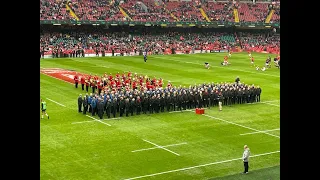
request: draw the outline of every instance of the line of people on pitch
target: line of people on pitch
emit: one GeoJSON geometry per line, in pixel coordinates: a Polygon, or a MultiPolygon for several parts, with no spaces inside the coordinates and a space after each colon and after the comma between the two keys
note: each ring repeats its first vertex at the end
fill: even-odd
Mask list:
{"type": "Polygon", "coordinates": [[[220,101],[222,105],[228,105],[248,103],[260,102],[261,88],[252,86],[246,87],[243,85],[240,86],[236,85],[235,88],[230,87],[226,88],[226,87],[208,91],[208,87],[196,89],[181,89],[178,91],[169,92],[157,91],[151,91],[141,92],[137,90],[133,90],[129,93],[117,93],[115,94],[107,92],[108,93],[101,92],[100,95],[91,93],[84,96],[80,94],[78,98],[78,112],[84,112],[82,114],[91,113],[94,117],[96,113],[102,120],[105,113],[109,119],[111,116],[116,117],[117,113],[121,118],[124,114],[127,116],[136,114],[137,115],[142,113],[146,114],[149,112],[150,114],[154,113],[186,110],[186,109],[203,108],[208,108],[218,106],[220,101]]]}

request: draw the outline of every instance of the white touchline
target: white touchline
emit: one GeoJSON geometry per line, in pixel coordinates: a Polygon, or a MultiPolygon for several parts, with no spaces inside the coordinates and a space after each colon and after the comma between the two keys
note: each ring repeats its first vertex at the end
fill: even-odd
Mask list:
{"type": "MultiPolygon", "coordinates": [[[[130,152],[136,152],[150,150],[160,148],[158,147],[153,147],[151,148],[140,149],[136,150],[130,152]]],[[[188,143],[184,142],[182,143],[174,144],[162,146],[163,147],[167,147],[176,146],[186,144],[188,143]]]]}
{"type": "Polygon", "coordinates": [[[104,119],[102,120],[112,120],[117,119],[121,119],[119,116],[118,118],[114,118],[104,119]]]}
{"type": "Polygon", "coordinates": [[[180,113],[186,111],[192,111],[188,109],[185,110],[180,110],[182,111],[176,110],[178,111],[172,111],[168,113],[180,113]]]}
{"type": "MultiPolygon", "coordinates": [[[[163,174],[167,174],[169,173],[183,171],[200,167],[203,167],[212,165],[216,164],[220,164],[224,163],[238,160],[242,160],[242,158],[237,158],[233,159],[227,160],[215,162],[201,165],[194,166],[178,169],[167,171],[151,174],[140,176],[125,179],[123,180],[128,180],[139,179],[147,177],[155,176],[163,174]]],[[[275,152],[263,153],[264,154],[251,155],[250,158],[256,157],[263,156],[271,154],[280,153],[280,151],[273,151],[275,152]]]]}
{"type": "Polygon", "coordinates": [[[85,115],[88,117],[95,120],[96,121],[100,122],[109,126],[112,126],[110,124],[103,122],[102,121],[92,117],[88,115],[85,115]]]}
{"type": "Polygon", "coordinates": [[[178,156],[179,156],[181,155],[170,150],[158,145],[147,140],[141,139],[144,141],[154,145],[155,146],[156,146],[162,149],[172,153],[178,156]]]}
{"type": "MultiPolygon", "coordinates": [[[[74,122],[70,124],[78,124],[90,122],[94,122],[97,120],[89,120],[91,121],[86,121],[74,122]]],[[[121,119],[119,116],[118,118],[114,118],[99,120],[101,121],[108,120],[121,119]]]]}
{"type": "Polygon", "coordinates": [[[41,72],[40,73],[42,74],[50,77],[61,81],[66,82],[70,84],[74,84],[67,81],[54,77],[41,72]]]}
{"type": "Polygon", "coordinates": [[[215,119],[228,123],[236,125],[244,128],[251,129],[251,130],[265,134],[279,138],[281,137],[265,132],[252,128],[242,125],[235,123],[225,120],[221,119],[222,118],[217,118],[209,115],[203,114],[202,115],[215,119]]]}
{"type": "Polygon", "coordinates": [[[281,107],[278,105],[265,102],[260,102],[262,103],[274,106],[281,107]]]}
{"type": "Polygon", "coordinates": [[[259,132],[255,132],[247,133],[239,134],[242,135],[254,134],[258,133],[267,132],[280,130],[280,128],[276,129],[266,130],[259,132]]]}
{"type": "Polygon", "coordinates": [[[45,99],[49,99],[47,100],[51,101],[61,106],[66,107],[66,106],[62,104],[48,98],[45,99]]]}
{"type": "Polygon", "coordinates": [[[95,122],[95,120],[89,120],[91,121],[86,121],[74,122],[70,124],[78,124],[90,122],[95,122]]]}

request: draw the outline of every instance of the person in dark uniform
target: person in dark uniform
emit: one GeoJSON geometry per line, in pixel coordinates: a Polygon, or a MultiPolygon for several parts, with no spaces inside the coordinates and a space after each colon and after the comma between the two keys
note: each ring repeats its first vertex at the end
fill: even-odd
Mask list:
{"type": "Polygon", "coordinates": [[[176,111],[177,101],[177,96],[175,92],[174,92],[172,97],[171,100],[172,104],[171,102],[173,109],[173,111],[176,111]]]}
{"type": "Polygon", "coordinates": [[[83,101],[81,93],[78,98],[78,111],[79,113],[82,112],[82,105],[83,101]]]}
{"type": "Polygon", "coordinates": [[[237,103],[240,104],[242,104],[242,91],[240,87],[236,92],[237,93],[236,100],[237,98],[237,103]]]}
{"type": "Polygon", "coordinates": [[[203,106],[204,108],[208,107],[209,102],[208,98],[209,100],[209,96],[206,88],[203,94],[203,106]]]}
{"type": "Polygon", "coordinates": [[[122,96],[120,98],[119,106],[120,110],[119,108],[120,112],[120,117],[122,117],[124,113],[126,106],[127,105],[122,96]]]}
{"type": "Polygon", "coordinates": [[[133,116],[133,114],[136,109],[136,103],[135,98],[131,98],[133,99],[130,101],[129,111],[130,109],[131,116],[133,116]]]}
{"type": "Polygon", "coordinates": [[[245,88],[243,88],[242,91],[242,104],[245,103],[246,103],[246,99],[247,93],[245,88]]]}
{"type": "Polygon", "coordinates": [[[166,108],[167,112],[169,112],[171,108],[171,98],[170,93],[167,93],[165,96],[165,100],[166,108]]]}
{"type": "Polygon", "coordinates": [[[260,87],[258,85],[257,87],[257,91],[256,98],[257,96],[256,102],[260,102],[260,96],[262,91],[260,87]]]}
{"type": "Polygon", "coordinates": [[[181,92],[178,92],[180,93],[176,96],[177,108],[178,111],[182,111],[182,104],[183,98],[181,94],[181,92]]]}
{"type": "Polygon", "coordinates": [[[249,91],[250,95],[250,103],[256,102],[255,101],[256,97],[255,93],[256,91],[254,86],[252,86],[249,91]]]}
{"type": "Polygon", "coordinates": [[[83,114],[87,114],[86,113],[88,109],[88,101],[87,96],[84,96],[83,99],[83,114]]]}
{"type": "Polygon", "coordinates": [[[136,115],[140,115],[141,111],[141,106],[142,108],[141,104],[141,100],[140,96],[137,96],[136,105],[136,115]]]}
{"type": "Polygon", "coordinates": [[[153,114],[154,108],[154,104],[155,98],[153,95],[149,100],[149,113],[152,114],[153,114]]]}
{"type": "Polygon", "coordinates": [[[199,93],[199,99],[198,108],[202,108],[203,106],[203,94],[201,90],[199,93]]]}
{"type": "Polygon", "coordinates": [[[237,76],[235,80],[236,84],[239,84],[240,80],[239,76],[237,76]]]}
{"type": "Polygon", "coordinates": [[[116,117],[116,105],[117,99],[116,98],[112,100],[110,104],[110,108],[111,112],[112,113],[114,118],[116,117]]]}
{"type": "Polygon", "coordinates": [[[142,99],[143,113],[144,114],[146,114],[148,109],[149,103],[149,101],[148,103],[149,99],[147,95],[142,99]]]}
{"type": "Polygon", "coordinates": [[[110,118],[111,108],[111,99],[108,99],[105,106],[107,117],[110,118]]]}
{"type": "Polygon", "coordinates": [[[157,113],[159,113],[160,105],[161,107],[160,102],[160,94],[158,94],[156,98],[155,96],[154,106],[156,114],[157,113]]]}
{"type": "Polygon", "coordinates": [[[163,112],[164,112],[165,106],[165,94],[163,93],[160,99],[160,111],[163,112]]]}
{"type": "Polygon", "coordinates": [[[95,116],[97,104],[96,103],[96,98],[94,95],[91,101],[91,106],[92,116],[95,116]]]}
{"type": "MultiPolygon", "coordinates": [[[[130,103],[128,98],[126,99],[125,100],[125,106],[124,104],[125,108],[125,112],[127,118],[129,116],[130,108],[130,103]]],[[[121,115],[121,109],[120,111],[120,117],[121,115]]]]}
{"type": "Polygon", "coordinates": [[[183,110],[186,110],[187,109],[188,97],[185,91],[184,91],[182,95],[183,103],[183,107],[182,105],[183,110]]]}
{"type": "Polygon", "coordinates": [[[82,57],[85,57],[85,53],[83,48],[81,49],[82,57]]]}
{"type": "Polygon", "coordinates": [[[97,107],[98,113],[98,115],[100,119],[104,119],[103,118],[104,107],[103,100],[99,98],[98,101],[97,107]]]}

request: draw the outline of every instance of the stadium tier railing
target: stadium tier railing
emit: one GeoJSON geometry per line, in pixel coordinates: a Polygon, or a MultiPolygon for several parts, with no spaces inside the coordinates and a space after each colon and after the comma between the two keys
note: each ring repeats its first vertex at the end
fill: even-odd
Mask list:
{"type": "Polygon", "coordinates": [[[137,25],[151,26],[155,25],[164,26],[197,26],[202,25],[200,26],[218,27],[222,26],[229,27],[233,26],[248,27],[272,27],[280,27],[280,22],[272,22],[268,23],[262,22],[227,22],[220,21],[208,22],[199,22],[201,21],[189,22],[184,21],[176,22],[165,22],[143,21],[145,22],[139,21],[102,21],[104,20],[97,21],[79,20],[81,21],[69,20],[40,20],[40,24],[63,25],[61,24],[78,25],[84,24],[87,25],[109,25],[113,26],[120,25],[128,25],[132,26],[137,25]]]}

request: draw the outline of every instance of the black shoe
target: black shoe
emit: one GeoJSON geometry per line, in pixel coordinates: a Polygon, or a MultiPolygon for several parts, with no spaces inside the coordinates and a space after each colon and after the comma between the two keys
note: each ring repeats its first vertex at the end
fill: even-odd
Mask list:
{"type": "Polygon", "coordinates": [[[49,115],[48,118],[49,120],[49,115]]]}

